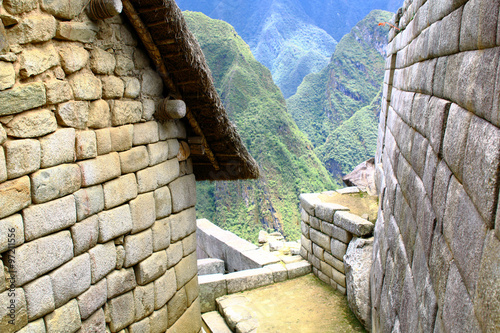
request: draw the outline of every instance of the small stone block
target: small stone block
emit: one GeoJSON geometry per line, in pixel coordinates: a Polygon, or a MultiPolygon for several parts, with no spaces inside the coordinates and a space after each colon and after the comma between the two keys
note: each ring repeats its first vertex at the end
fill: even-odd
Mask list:
{"type": "Polygon", "coordinates": [[[305,275],[311,273],[312,267],[310,263],[304,260],[303,261],[287,264],[286,263],[286,268],[288,272],[288,278],[291,279],[305,275]]]}
{"type": "Polygon", "coordinates": [[[129,267],[134,265],[150,256],[152,253],[152,233],[151,228],[147,230],[142,232],[134,235],[129,235],[125,237],[124,247],[126,254],[124,265],[124,267],[129,267]]]}
{"type": "Polygon", "coordinates": [[[133,268],[115,270],[109,274],[106,278],[107,286],[107,296],[109,300],[115,297],[133,289],[137,286],[136,282],[133,268]]]}
{"type": "Polygon", "coordinates": [[[115,207],[137,197],[137,184],[135,174],[131,173],[112,180],[104,183],[103,187],[105,208],[108,209],[115,207]]]}
{"type": "Polygon", "coordinates": [[[373,231],[374,227],[373,223],[369,222],[369,221],[351,213],[339,211],[335,213],[334,220],[334,224],[357,236],[365,236],[371,234],[373,231]]]}
{"type": "Polygon", "coordinates": [[[130,209],[128,205],[124,205],[107,211],[102,212],[98,214],[99,224],[99,242],[104,243],[117,237],[126,234],[132,230],[132,220],[130,212],[130,209]]]}
{"type": "Polygon", "coordinates": [[[228,294],[231,294],[264,286],[268,285],[273,283],[273,272],[265,268],[260,268],[258,269],[252,269],[238,272],[230,273],[226,275],[227,287],[228,294]]]}
{"type": "Polygon", "coordinates": [[[77,297],[78,304],[81,317],[84,320],[88,318],[95,312],[105,304],[107,300],[107,283],[106,279],[103,279],[97,283],[93,285],[86,291],[77,297]]]}
{"type": "Polygon", "coordinates": [[[115,269],[116,265],[116,251],[114,242],[110,240],[110,242],[103,244],[96,245],[95,247],[91,248],[88,252],[90,256],[91,264],[91,283],[94,284],[99,281],[109,273],[115,269]]]}
{"type": "Polygon", "coordinates": [[[81,189],[73,194],[75,198],[76,207],[77,215],[77,220],[80,221],[86,218],[103,210],[104,208],[104,197],[103,190],[101,185],[97,185],[95,186],[81,189]]]}

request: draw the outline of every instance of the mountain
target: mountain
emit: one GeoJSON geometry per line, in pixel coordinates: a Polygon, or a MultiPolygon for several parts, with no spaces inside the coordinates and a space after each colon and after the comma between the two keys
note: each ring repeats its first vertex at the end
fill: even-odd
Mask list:
{"type": "Polygon", "coordinates": [[[374,10],[352,28],[351,32],[344,36],[337,45],[329,64],[318,73],[308,74],[298,88],[296,94],[287,100],[288,109],[298,126],[308,137],[315,147],[320,158],[335,179],[349,172],[358,164],[374,155],[376,144],[377,121],[376,111],[379,104],[374,100],[381,89],[384,72],[384,60],[388,29],[377,25],[381,22],[388,21],[393,14],[385,11],[374,10]],[[363,133],[357,140],[352,136],[356,132],[363,133]]]}
{"type": "Polygon", "coordinates": [[[395,12],[404,0],[359,0],[355,1],[335,0],[227,0],[176,0],[181,9],[202,12],[212,18],[224,20],[234,26],[239,35],[248,43],[256,59],[270,69],[274,79],[286,98],[294,94],[298,86],[307,74],[317,72],[327,65],[337,42],[359,21],[373,9],[387,9],[395,12]]]}
{"type": "Polygon", "coordinates": [[[185,11],[184,15],[190,29],[198,39],[213,75],[215,85],[231,120],[235,123],[242,138],[253,157],[257,160],[261,169],[262,178],[252,181],[216,182],[199,182],[197,189],[197,203],[198,216],[212,220],[216,224],[249,240],[256,241],[258,232],[263,228],[278,230],[289,239],[297,239],[300,235],[300,216],[298,198],[300,193],[333,189],[334,185],[327,171],[314,153],[312,145],[298,128],[288,112],[285,100],[279,88],[274,84],[270,71],[253,57],[249,47],[229,24],[219,20],[213,20],[201,13],[185,11]]]}

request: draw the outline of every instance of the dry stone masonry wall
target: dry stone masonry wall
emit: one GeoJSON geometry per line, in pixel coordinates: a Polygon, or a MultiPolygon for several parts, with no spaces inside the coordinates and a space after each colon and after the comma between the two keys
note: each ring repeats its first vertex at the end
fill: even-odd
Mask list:
{"type": "Polygon", "coordinates": [[[312,264],[313,273],[320,279],[342,293],[347,295],[346,272],[344,262],[344,257],[350,243],[355,241],[359,238],[370,237],[373,231],[374,225],[367,220],[349,212],[349,209],[339,204],[324,202],[320,199],[320,194],[314,193],[300,194],[301,216],[301,247],[300,252],[301,256],[312,264]]]}
{"type": "Polygon", "coordinates": [[[0,332],[119,332],[128,327],[128,332],[199,332],[201,323],[196,260],[195,181],[190,160],[179,161],[179,140],[186,140],[186,130],[180,122],[158,123],[153,117],[156,105],[163,97],[162,80],[152,67],[136,36],[122,17],[96,21],[89,20],[84,10],[86,0],[5,0],[0,8],[0,42],[0,299],[0,332]]]}
{"type": "Polygon", "coordinates": [[[499,205],[500,135],[500,73],[499,69],[500,41],[499,0],[407,0],[402,10],[394,18],[401,31],[392,30],[389,40],[376,162],[376,177],[380,196],[381,208],[375,230],[374,253],[371,277],[371,293],[373,332],[498,332],[500,328],[500,218],[499,205]]]}

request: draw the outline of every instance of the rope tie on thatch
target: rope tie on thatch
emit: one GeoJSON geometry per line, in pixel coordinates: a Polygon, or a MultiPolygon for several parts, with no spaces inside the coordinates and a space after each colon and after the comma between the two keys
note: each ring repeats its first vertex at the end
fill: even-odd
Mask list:
{"type": "Polygon", "coordinates": [[[123,8],[122,2],[119,0],[91,0],[88,6],[88,13],[91,19],[96,20],[101,19],[105,19],[113,17],[121,13],[123,8]]]}
{"type": "MultiPolygon", "coordinates": [[[[169,90],[172,97],[178,99],[182,99],[181,95],[171,78],[162,59],[161,53],[155,43],[146,25],[143,23],[135,9],[129,0],[122,0],[123,5],[123,9],[128,18],[138,34],[146,49],[150,57],[153,61],[163,81],[169,90]]],[[[192,112],[187,107],[186,112],[186,116],[191,126],[197,135],[202,136],[202,143],[205,148],[206,154],[215,170],[220,170],[219,164],[215,156],[208,143],[204,134],[192,112]]]]}

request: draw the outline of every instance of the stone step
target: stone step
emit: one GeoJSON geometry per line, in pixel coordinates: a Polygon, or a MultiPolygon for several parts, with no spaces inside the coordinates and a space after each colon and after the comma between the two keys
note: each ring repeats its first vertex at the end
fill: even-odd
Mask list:
{"type": "Polygon", "coordinates": [[[233,333],[227,325],[223,317],[216,311],[211,311],[213,312],[209,312],[202,314],[202,318],[204,323],[208,329],[207,333],[233,333]]]}

